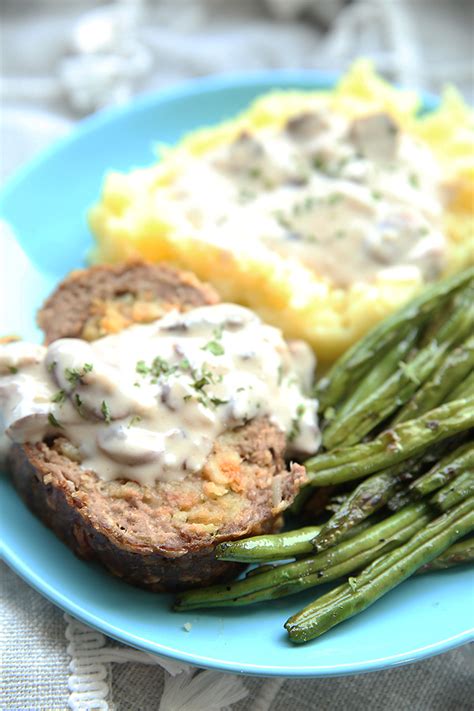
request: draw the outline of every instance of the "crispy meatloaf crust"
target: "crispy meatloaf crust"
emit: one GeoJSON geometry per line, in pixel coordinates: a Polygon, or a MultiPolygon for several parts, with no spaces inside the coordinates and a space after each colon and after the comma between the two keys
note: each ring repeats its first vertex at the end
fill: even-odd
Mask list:
{"type": "MultiPolygon", "coordinates": [[[[183,481],[160,482],[148,487],[128,480],[103,481],[93,472],[79,467],[74,447],[63,438],[37,444],[13,445],[8,461],[15,486],[30,509],[81,557],[98,560],[112,573],[130,583],[156,591],[177,590],[230,579],[242,568],[238,564],[216,560],[213,547],[219,542],[276,530],[280,523],[280,511],[292,501],[305,477],[304,467],[293,465],[287,472],[284,461],[285,437],[267,418],[261,418],[221,435],[201,472],[187,475],[183,481]]],[[[191,275],[164,266],[135,263],[129,265],[93,267],[70,275],[48,300],[39,315],[39,322],[45,331],[47,342],[60,337],[84,337],[84,330],[99,336],[123,323],[149,319],[151,309],[154,319],[173,306],[183,309],[218,301],[215,292],[191,275]]]]}
{"type": "Polygon", "coordinates": [[[167,265],[156,265],[140,262],[131,262],[117,265],[99,265],[86,269],[74,271],[62,282],[47,300],[37,316],[38,323],[45,335],[46,345],[59,338],[82,338],[92,341],[101,336],[120,331],[133,323],[148,322],[158,319],[173,307],[184,311],[198,306],[217,303],[219,299],[213,288],[199,281],[193,274],[175,269],[167,265]]]}

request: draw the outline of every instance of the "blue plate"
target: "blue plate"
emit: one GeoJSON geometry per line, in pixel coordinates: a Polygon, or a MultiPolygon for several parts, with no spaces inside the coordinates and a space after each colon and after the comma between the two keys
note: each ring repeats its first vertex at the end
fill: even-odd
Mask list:
{"type": "MultiPolygon", "coordinates": [[[[179,659],[199,666],[258,675],[317,676],[356,673],[411,662],[472,640],[474,583],[471,571],[460,569],[413,578],[358,616],[332,630],[320,639],[301,647],[289,644],[282,622],[312,599],[315,592],[238,610],[174,614],[170,610],[170,597],[145,592],[114,579],[97,565],[80,561],[24,507],[4,473],[0,477],[0,531],[4,560],[33,587],[72,615],[125,643],[147,651],[179,659]],[[187,621],[193,626],[188,633],[182,627],[187,621]]],[[[83,122],[74,133],[22,169],[7,185],[3,193],[3,217],[10,225],[17,241],[3,237],[0,267],[4,293],[0,332],[20,331],[25,338],[39,338],[32,316],[43,298],[68,271],[83,264],[92,240],[86,224],[86,210],[97,199],[104,174],[110,168],[125,170],[153,162],[153,146],[156,141],[175,142],[185,131],[231,117],[259,94],[274,88],[328,88],[335,78],[309,72],[275,72],[199,80],[139,100],[129,106],[105,112],[83,122]]]]}

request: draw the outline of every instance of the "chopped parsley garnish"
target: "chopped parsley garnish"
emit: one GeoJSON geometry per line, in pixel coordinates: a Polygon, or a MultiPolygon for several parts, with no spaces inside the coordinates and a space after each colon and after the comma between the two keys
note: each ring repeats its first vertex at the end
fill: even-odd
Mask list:
{"type": "Polygon", "coordinates": [[[278,223],[282,228],[287,229],[291,228],[291,223],[285,215],[282,210],[278,210],[273,213],[273,214],[275,218],[278,223]]]}
{"type": "Polygon", "coordinates": [[[304,201],[303,204],[303,208],[306,212],[307,211],[311,210],[315,205],[317,203],[317,199],[315,197],[311,196],[307,196],[304,201]]]}
{"type": "Polygon", "coordinates": [[[250,178],[257,179],[261,177],[262,173],[261,169],[257,167],[253,167],[248,171],[248,175],[250,178]]]}
{"type": "MultiPolygon", "coordinates": [[[[196,401],[205,407],[209,408],[212,404],[213,407],[219,407],[217,406],[228,404],[229,400],[223,400],[219,398],[215,397],[208,397],[204,390],[199,389],[197,395],[195,396],[196,401]]],[[[183,396],[183,401],[187,402],[192,399],[194,396],[190,394],[183,396]]]]}
{"type": "Polygon", "coordinates": [[[280,364],[278,367],[277,380],[278,385],[281,385],[284,375],[284,370],[283,365],[280,364]]]}
{"type": "Polygon", "coordinates": [[[61,404],[65,401],[66,395],[65,391],[61,389],[57,392],[55,394],[52,398],[51,402],[61,404]]]}
{"type": "Polygon", "coordinates": [[[372,198],[375,200],[380,200],[382,196],[381,192],[376,190],[373,190],[371,194],[372,194],[372,198]]]}
{"type": "Polygon", "coordinates": [[[165,360],[159,356],[156,356],[153,361],[151,368],[151,372],[154,377],[159,377],[162,375],[170,374],[177,370],[177,366],[172,366],[165,360]]]}
{"type": "Polygon", "coordinates": [[[301,418],[303,417],[305,410],[305,405],[301,403],[296,409],[296,416],[293,420],[291,429],[288,436],[288,440],[291,442],[297,438],[301,431],[301,418]]]}
{"type": "Polygon", "coordinates": [[[188,394],[182,398],[186,402],[194,398],[199,403],[206,407],[216,406],[227,404],[228,400],[222,400],[217,397],[210,397],[204,389],[206,386],[218,383],[222,381],[223,377],[222,375],[216,376],[204,366],[199,374],[193,369],[192,374],[195,379],[191,384],[191,387],[196,391],[195,395],[188,394]]]}
{"type": "Polygon", "coordinates": [[[52,412],[51,411],[48,415],[48,422],[49,422],[51,426],[58,428],[62,428],[62,426],[58,421],[52,412]]]}
{"type": "Polygon", "coordinates": [[[76,369],[65,368],[65,379],[73,385],[75,385],[79,382],[80,378],[80,371],[76,369]]]}
{"type": "Polygon", "coordinates": [[[82,408],[83,402],[81,398],[78,393],[74,393],[74,402],[78,413],[81,417],[86,418],[85,414],[83,412],[82,408]]]}
{"type": "Polygon", "coordinates": [[[130,420],[129,425],[128,423],[128,428],[130,428],[133,426],[134,426],[140,422],[142,418],[140,416],[136,415],[134,415],[130,420]]]}
{"type": "Polygon", "coordinates": [[[212,372],[204,366],[201,373],[201,378],[192,384],[195,389],[202,389],[205,385],[212,384],[217,382],[221,382],[223,376],[220,376],[216,379],[212,372]]]}
{"type": "Polygon", "coordinates": [[[189,370],[191,367],[190,363],[188,359],[185,358],[180,362],[179,367],[183,370],[189,370]]]}
{"type": "Polygon", "coordinates": [[[201,348],[201,350],[206,350],[210,352],[216,356],[223,355],[225,351],[223,347],[219,342],[222,338],[223,334],[223,330],[222,326],[218,326],[213,330],[213,334],[214,340],[210,341],[201,348]]]}
{"type": "Polygon", "coordinates": [[[171,366],[168,361],[157,355],[152,362],[151,366],[147,366],[144,360],[138,361],[136,365],[136,372],[144,376],[148,375],[152,376],[152,383],[156,383],[158,378],[164,375],[168,376],[176,372],[181,367],[189,367],[189,363],[186,359],[182,361],[180,365],[175,365],[171,366]]]}
{"type": "Polygon", "coordinates": [[[295,216],[298,216],[306,212],[308,212],[318,203],[318,199],[316,197],[309,195],[302,202],[298,202],[293,205],[292,211],[295,216]]]}
{"type": "Polygon", "coordinates": [[[344,156],[346,157],[341,158],[339,162],[338,163],[338,169],[341,170],[349,163],[351,159],[349,156],[344,156]]]}
{"type": "Polygon", "coordinates": [[[217,398],[210,398],[210,402],[216,407],[220,405],[228,404],[229,400],[224,400],[217,398]]]}
{"type": "Polygon", "coordinates": [[[12,374],[17,374],[18,372],[18,368],[13,366],[10,366],[9,368],[9,372],[12,374]]]}
{"type": "Polygon", "coordinates": [[[55,360],[51,362],[47,367],[48,372],[52,372],[57,364],[57,360],[56,362],[55,360]]]}
{"type": "Polygon", "coordinates": [[[320,171],[324,171],[326,164],[325,160],[320,156],[315,156],[312,162],[315,169],[320,171]]]}
{"type": "Polygon", "coordinates": [[[215,341],[210,341],[200,350],[206,350],[212,353],[213,355],[218,356],[223,355],[225,351],[223,347],[219,342],[215,341]]]}
{"type": "Polygon", "coordinates": [[[202,390],[206,385],[210,384],[210,380],[206,377],[204,376],[192,383],[192,387],[196,390],[202,390]]]}
{"type": "Polygon", "coordinates": [[[74,368],[65,368],[65,378],[73,387],[77,386],[84,376],[85,375],[93,370],[93,365],[89,363],[85,363],[81,370],[74,368]]]}
{"type": "Polygon", "coordinates": [[[247,202],[255,198],[256,197],[256,193],[246,188],[242,188],[239,193],[238,198],[240,202],[247,202]]]}
{"type": "Polygon", "coordinates": [[[411,173],[409,177],[409,181],[411,186],[414,188],[419,188],[419,179],[417,175],[413,173],[411,173]]]}
{"type": "Polygon", "coordinates": [[[298,202],[292,206],[292,212],[294,216],[298,216],[302,213],[303,209],[303,204],[298,202]]]}
{"type": "Polygon", "coordinates": [[[290,442],[294,441],[299,434],[300,430],[300,425],[298,420],[294,419],[292,422],[292,426],[290,431],[288,435],[288,441],[291,441],[290,442]]]}
{"type": "Polygon", "coordinates": [[[111,415],[110,408],[106,401],[104,400],[101,405],[101,412],[103,416],[106,423],[106,424],[110,424],[111,420],[111,415]]]}
{"type": "Polygon", "coordinates": [[[343,196],[339,193],[333,193],[329,195],[327,199],[327,203],[330,205],[334,205],[338,203],[343,200],[343,196]]]}
{"type": "Polygon", "coordinates": [[[142,375],[144,375],[148,374],[150,370],[143,360],[141,360],[137,362],[136,367],[136,372],[142,375]]]}

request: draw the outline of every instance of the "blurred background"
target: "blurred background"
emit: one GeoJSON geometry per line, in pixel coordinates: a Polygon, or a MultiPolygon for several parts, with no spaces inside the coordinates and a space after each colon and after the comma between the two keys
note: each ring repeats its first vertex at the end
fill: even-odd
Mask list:
{"type": "Polygon", "coordinates": [[[103,107],[129,101],[135,96],[199,75],[273,68],[311,68],[335,71],[344,70],[357,56],[370,57],[385,76],[406,86],[437,92],[448,82],[455,84],[470,102],[474,97],[474,3],[470,0],[118,0],[102,2],[91,0],[1,0],[2,17],[1,32],[0,138],[2,154],[0,165],[2,179],[46,144],[70,130],[77,120],[103,107]]]}

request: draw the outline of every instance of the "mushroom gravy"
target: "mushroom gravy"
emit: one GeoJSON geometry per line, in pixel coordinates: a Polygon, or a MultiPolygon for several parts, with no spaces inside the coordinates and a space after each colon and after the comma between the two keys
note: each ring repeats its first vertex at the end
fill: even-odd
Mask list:
{"type": "Polygon", "coordinates": [[[185,313],[173,311],[151,324],[134,326],[91,343],[77,339],[59,339],[47,347],[20,342],[0,346],[0,417],[8,439],[3,441],[4,449],[13,442],[37,442],[52,436],[64,436],[77,450],[81,466],[92,470],[105,481],[117,478],[133,479],[142,484],[151,484],[156,480],[175,480],[202,469],[217,437],[227,430],[236,428],[257,417],[266,416],[286,434],[290,451],[308,455],[317,451],[321,440],[317,422],[317,401],[309,396],[316,362],[309,346],[302,342],[285,342],[279,330],[265,324],[250,310],[230,303],[195,308],[185,313]]]}
{"type": "Polygon", "coordinates": [[[280,129],[267,129],[252,133],[242,132],[233,142],[190,158],[176,175],[168,194],[182,209],[183,228],[202,239],[232,250],[259,244],[285,257],[297,260],[319,275],[344,288],[358,281],[372,281],[378,274],[400,276],[401,271],[415,270],[428,280],[436,278],[445,267],[446,241],[440,226],[445,197],[440,168],[428,147],[400,129],[391,117],[383,113],[370,115],[351,120],[322,107],[292,118],[280,129]]]}

